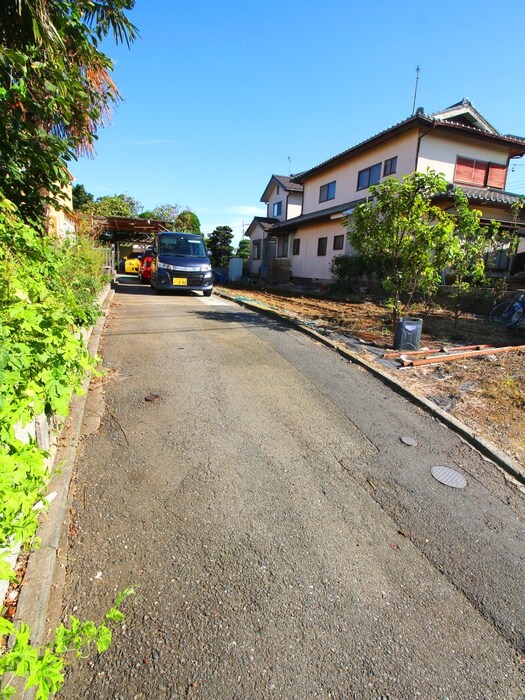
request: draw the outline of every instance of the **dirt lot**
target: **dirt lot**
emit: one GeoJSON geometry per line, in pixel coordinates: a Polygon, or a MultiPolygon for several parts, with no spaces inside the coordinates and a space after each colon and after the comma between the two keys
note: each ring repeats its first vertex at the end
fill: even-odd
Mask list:
{"type": "MultiPolygon", "coordinates": [[[[525,435],[524,416],[525,402],[524,349],[414,367],[387,370],[397,379],[462,421],[525,467],[525,435]]],[[[360,338],[365,343],[388,349],[392,349],[393,335],[389,309],[368,299],[349,301],[337,301],[318,295],[303,295],[280,290],[224,289],[228,292],[256,302],[313,325],[321,332],[360,338]]],[[[455,329],[451,312],[440,309],[429,314],[416,307],[409,313],[424,319],[420,347],[436,349],[483,344],[498,346],[525,345],[525,332],[490,327],[482,316],[462,315],[455,329]]],[[[361,352],[371,359],[375,357],[364,346],[361,352]]]]}

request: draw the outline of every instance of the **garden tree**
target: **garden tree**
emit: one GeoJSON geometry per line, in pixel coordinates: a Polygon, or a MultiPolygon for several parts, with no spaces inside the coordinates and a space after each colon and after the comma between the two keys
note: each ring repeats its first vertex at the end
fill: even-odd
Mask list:
{"type": "Polygon", "coordinates": [[[128,195],[120,194],[121,195],[105,196],[97,198],[87,209],[90,213],[101,216],[110,216],[137,217],[139,212],[142,207],[138,201],[128,195]]]}
{"type": "Polygon", "coordinates": [[[174,224],[174,229],[177,231],[199,234],[201,233],[200,222],[196,214],[189,210],[183,210],[176,218],[174,224]]]}
{"type": "Polygon", "coordinates": [[[371,200],[357,206],[351,217],[346,220],[349,240],[354,249],[367,260],[377,261],[382,285],[391,295],[389,303],[392,309],[392,320],[395,325],[402,308],[402,301],[408,304],[416,291],[430,293],[437,289],[441,279],[441,273],[450,260],[450,247],[454,239],[454,217],[433,204],[433,197],[447,189],[447,182],[443,176],[429,170],[425,173],[415,172],[401,179],[389,178],[379,185],[370,187],[371,200]]]}
{"type": "Polygon", "coordinates": [[[153,210],[153,218],[159,220],[168,222],[173,223],[176,219],[180,211],[180,207],[175,204],[165,204],[156,206],[153,210]]]}
{"type": "Polygon", "coordinates": [[[211,254],[212,262],[213,266],[222,267],[227,266],[232,255],[233,249],[231,243],[233,236],[232,228],[228,226],[218,226],[206,239],[207,246],[211,254]]]}
{"type": "Polygon", "coordinates": [[[51,0],[3,0],[0,4],[0,189],[7,198],[16,203],[21,216],[42,226],[46,205],[60,206],[60,192],[69,185],[67,162],[82,154],[92,151],[98,127],[102,126],[110,115],[110,107],[121,97],[110,75],[113,65],[112,60],[100,50],[101,42],[111,33],[117,43],[134,41],[136,30],[125,14],[134,6],[134,0],[51,0]]]}
{"type": "Polygon", "coordinates": [[[248,261],[250,254],[250,239],[244,238],[240,240],[237,250],[236,256],[241,258],[248,261]]]}
{"type": "Polygon", "coordinates": [[[81,184],[76,184],[72,189],[73,209],[76,211],[84,211],[92,204],[94,200],[94,196],[86,191],[85,187],[81,184]]]}
{"type": "Polygon", "coordinates": [[[450,265],[453,275],[454,323],[456,327],[460,313],[462,300],[465,294],[469,292],[472,286],[483,284],[486,280],[486,255],[490,250],[505,245],[505,235],[501,231],[499,222],[493,221],[486,225],[481,224],[482,211],[469,208],[468,196],[459,188],[455,188],[454,195],[456,212],[455,235],[450,247],[451,258],[450,265]]]}
{"type": "Polygon", "coordinates": [[[152,210],[146,210],[138,214],[137,218],[149,220],[150,219],[154,219],[156,218],[152,210]]]}

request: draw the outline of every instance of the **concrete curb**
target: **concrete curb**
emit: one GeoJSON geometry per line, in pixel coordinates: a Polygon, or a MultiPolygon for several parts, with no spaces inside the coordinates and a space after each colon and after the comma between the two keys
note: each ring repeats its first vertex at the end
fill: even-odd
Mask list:
{"type": "Polygon", "coordinates": [[[492,461],[517,481],[525,485],[525,469],[516,461],[504,453],[491,443],[480,436],[461,421],[450,415],[425,397],[413,392],[374,364],[356,353],[348,349],[344,344],[336,342],[294,319],[272,309],[247,300],[221,290],[214,289],[214,293],[251,310],[280,320],[309,336],[333,350],[349,361],[357,364],[366,369],[377,378],[396,392],[435,417],[460,436],[485,457],[492,461]]]}
{"type": "MultiPolygon", "coordinates": [[[[91,376],[87,375],[83,385],[84,394],[72,397],[69,415],[65,422],[60,434],[54,462],[53,473],[47,488],[57,494],[46,512],[41,518],[41,523],[37,534],[40,539],[40,547],[30,555],[14,621],[18,625],[21,621],[30,625],[32,645],[40,645],[46,642],[50,631],[48,627],[48,610],[57,568],[60,558],[60,548],[68,526],[69,489],[74,469],[91,376]]],[[[115,292],[107,285],[100,297],[100,301],[103,313],[95,325],[88,334],[87,343],[89,352],[94,357],[97,353],[108,310],[115,292]]],[[[29,691],[21,697],[29,698],[34,696],[34,692],[29,691]]]]}

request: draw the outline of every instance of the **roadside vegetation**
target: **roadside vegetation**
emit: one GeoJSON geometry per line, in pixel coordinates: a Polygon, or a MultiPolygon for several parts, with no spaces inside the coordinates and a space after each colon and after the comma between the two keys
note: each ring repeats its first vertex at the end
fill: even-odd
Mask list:
{"type": "MultiPolygon", "coordinates": [[[[111,105],[120,97],[110,75],[112,60],[97,48],[106,36],[129,43],[137,35],[125,12],[133,7],[133,0],[103,0],[95,4],[87,0],[65,0],[33,3],[28,0],[6,0],[0,6],[0,241],[0,510],[0,578],[8,582],[16,577],[5,557],[16,544],[27,550],[37,545],[38,510],[34,506],[40,500],[45,508],[45,489],[49,476],[45,453],[32,438],[19,436],[37,415],[67,416],[71,396],[80,390],[86,373],[93,370],[95,362],[88,353],[80,331],[94,324],[100,312],[95,302],[105,282],[102,272],[103,257],[93,241],[80,233],[70,238],[59,238],[47,229],[48,208],[63,208],[63,193],[71,181],[66,164],[80,153],[92,149],[97,129],[107,119],[111,105]]],[[[0,620],[0,636],[10,636],[10,645],[0,651],[0,695],[7,698],[14,694],[13,677],[25,678],[25,688],[34,688],[37,700],[50,697],[62,685],[64,660],[69,652],[80,657],[93,646],[104,652],[111,640],[111,626],[121,620],[120,605],[131,591],[125,589],[100,626],[71,617],[69,626],[60,625],[51,644],[41,647],[30,644],[31,631],[23,621],[16,629],[6,609],[0,620]]]]}

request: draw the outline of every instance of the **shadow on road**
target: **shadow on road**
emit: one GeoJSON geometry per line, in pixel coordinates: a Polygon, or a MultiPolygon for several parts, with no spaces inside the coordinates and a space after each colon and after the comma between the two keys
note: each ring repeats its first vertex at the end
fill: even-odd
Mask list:
{"type": "Polygon", "coordinates": [[[239,311],[199,310],[194,312],[196,316],[212,321],[217,321],[231,324],[234,323],[252,326],[265,327],[280,331],[291,331],[291,326],[287,323],[266,315],[252,311],[239,311]]]}
{"type": "MultiPolygon", "coordinates": [[[[156,293],[149,284],[141,284],[137,276],[133,275],[126,276],[118,276],[114,283],[115,294],[152,295],[156,293]]],[[[201,296],[201,293],[195,291],[180,289],[163,289],[161,291],[163,296],[181,296],[194,297],[201,296]]]]}

